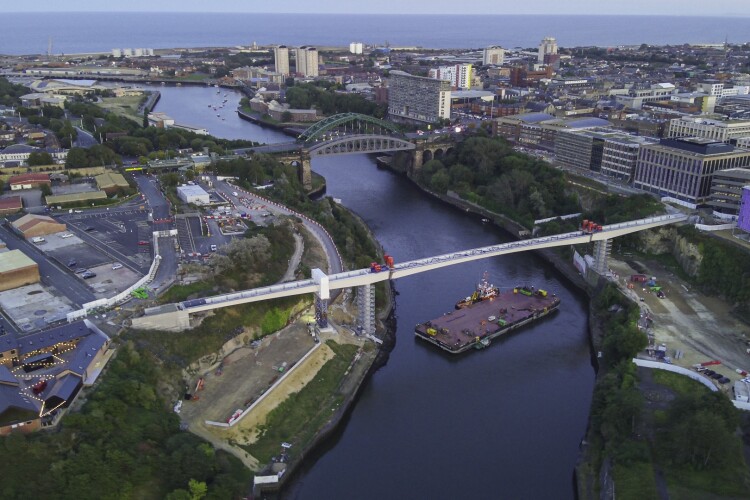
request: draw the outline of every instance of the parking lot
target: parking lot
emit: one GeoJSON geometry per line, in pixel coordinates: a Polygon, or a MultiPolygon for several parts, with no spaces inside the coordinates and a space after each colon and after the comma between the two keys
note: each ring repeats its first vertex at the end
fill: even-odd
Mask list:
{"type": "Polygon", "coordinates": [[[79,213],[67,214],[59,217],[76,236],[92,247],[102,256],[100,260],[82,264],[89,266],[94,266],[106,263],[119,262],[142,275],[147,273],[153,259],[151,246],[152,236],[152,231],[147,219],[148,211],[135,208],[132,210],[118,211],[110,213],[79,213]]]}

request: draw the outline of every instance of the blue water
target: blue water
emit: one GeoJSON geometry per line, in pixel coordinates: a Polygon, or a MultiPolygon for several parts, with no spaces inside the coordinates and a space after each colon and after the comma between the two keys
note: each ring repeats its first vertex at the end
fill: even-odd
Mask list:
{"type": "Polygon", "coordinates": [[[38,54],[47,52],[48,40],[52,37],[54,54],[66,53],[109,52],[113,48],[157,48],[227,46],[282,43],[292,45],[345,46],[354,41],[383,45],[386,41],[392,46],[420,46],[430,48],[476,48],[497,44],[507,47],[536,47],[544,36],[555,36],[562,47],[594,45],[607,46],[641,44],[719,43],[727,39],[734,44],[750,41],[750,17],[601,16],[489,15],[485,16],[425,15],[363,15],[148,13],[3,13],[0,31],[0,54],[38,54]]]}

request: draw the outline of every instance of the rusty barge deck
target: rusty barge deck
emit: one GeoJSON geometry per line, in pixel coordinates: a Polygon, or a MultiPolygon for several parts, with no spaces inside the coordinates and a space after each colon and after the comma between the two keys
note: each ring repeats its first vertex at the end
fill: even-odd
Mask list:
{"type": "Polygon", "coordinates": [[[470,306],[447,313],[440,317],[417,325],[415,329],[416,336],[433,344],[450,353],[457,354],[474,347],[480,348],[488,345],[490,340],[545,316],[558,308],[561,299],[552,294],[543,295],[537,292],[528,295],[521,293],[522,289],[516,288],[502,293],[497,297],[476,303],[470,306]]]}

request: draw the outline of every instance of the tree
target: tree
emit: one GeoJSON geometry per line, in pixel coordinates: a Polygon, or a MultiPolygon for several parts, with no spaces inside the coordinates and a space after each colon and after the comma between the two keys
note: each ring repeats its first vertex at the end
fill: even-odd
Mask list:
{"type": "Polygon", "coordinates": [[[54,163],[54,161],[51,155],[45,151],[41,151],[39,152],[35,151],[35,152],[30,153],[27,163],[30,166],[35,166],[50,165],[54,163]]]}
{"type": "Polygon", "coordinates": [[[281,121],[286,123],[287,122],[291,122],[292,120],[292,116],[291,112],[287,111],[284,111],[281,116],[281,121]]]}
{"type": "Polygon", "coordinates": [[[88,161],[88,157],[85,149],[74,147],[69,150],[67,156],[65,164],[66,168],[78,168],[85,167],[89,166],[88,161]]]}

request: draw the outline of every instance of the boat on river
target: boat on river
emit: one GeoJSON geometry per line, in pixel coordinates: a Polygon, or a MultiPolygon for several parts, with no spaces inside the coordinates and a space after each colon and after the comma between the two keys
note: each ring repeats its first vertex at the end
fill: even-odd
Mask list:
{"type": "Polygon", "coordinates": [[[455,306],[456,309],[460,309],[485,300],[490,300],[498,296],[501,290],[490,283],[489,284],[488,274],[485,270],[480,281],[477,285],[475,291],[469,296],[457,302],[455,306]]]}
{"type": "Polygon", "coordinates": [[[480,300],[431,320],[416,325],[415,332],[416,336],[452,354],[462,353],[471,348],[480,349],[488,347],[492,339],[540,319],[557,310],[561,301],[555,294],[551,294],[544,290],[526,286],[518,286],[510,290],[499,293],[490,300],[480,300]]]}

